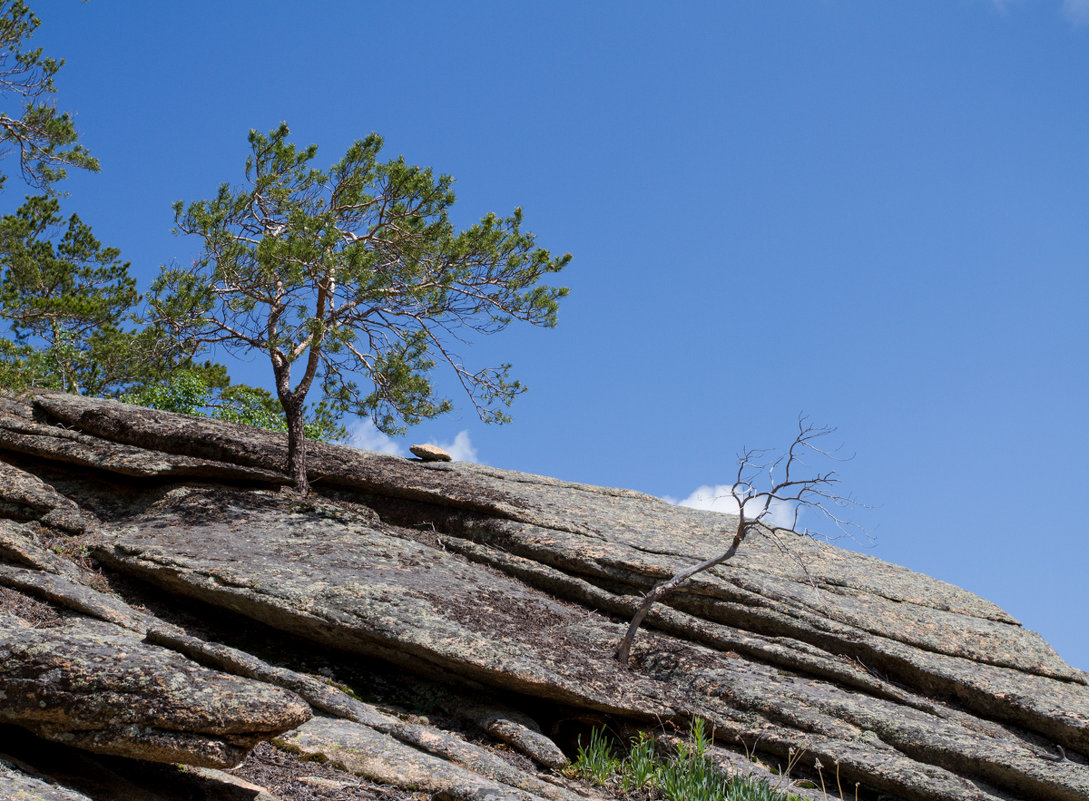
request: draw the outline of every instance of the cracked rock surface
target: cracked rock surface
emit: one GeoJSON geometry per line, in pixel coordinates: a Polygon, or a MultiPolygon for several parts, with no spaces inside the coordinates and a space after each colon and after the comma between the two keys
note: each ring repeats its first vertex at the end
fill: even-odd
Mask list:
{"type": "MultiPolygon", "coordinates": [[[[834,769],[851,796],[929,801],[1072,801],[1089,798],[1089,679],[997,606],[962,589],[882,561],[800,536],[777,542],[754,533],[733,560],[696,577],[653,611],[636,641],[630,669],[610,658],[641,593],[682,568],[712,556],[732,522],[726,515],[679,508],[646,495],[462,463],[426,462],[326,445],[313,446],[309,498],[283,491],[284,437],[249,428],[52,392],[0,401],[0,722],[32,734],[38,750],[61,747],[132,759],[109,770],[172,797],[133,766],[158,761],[222,768],[277,753],[284,780],[267,794],[290,799],[426,792],[449,798],[569,799],[596,793],[558,771],[591,725],[657,734],[665,751],[696,716],[714,727],[716,761],[728,773],[746,752],[772,767],[800,752],[834,769]],[[306,755],[324,758],[344,778],[292,774],[306,755]]],[[[42,761],[24,746],[9,775],[42,782],[42,761]]]]}

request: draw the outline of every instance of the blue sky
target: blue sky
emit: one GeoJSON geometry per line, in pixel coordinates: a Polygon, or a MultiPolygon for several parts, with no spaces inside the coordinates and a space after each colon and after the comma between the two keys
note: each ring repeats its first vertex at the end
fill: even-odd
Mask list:
{"type": "MultiPolygon", "coordinates": [[[[516,402],[510,426],[484,427],[456,394],[459,411],[419,427],[389,448],[432,439],[489,464],[677,498],[731,481],[739,448],[787,445],[800,412],[833,427],[852,460],[839,466],[844,489],[875,508],[855,516],[877,539],[869,552],[980,593],[1040,632],[1072,664],[1089,670],[1085,585],[1089,548],[1083,508],[1087,494],[1089,239],[1089,3],[1058,0],[889,2],[486,3],[216,2],[157,3],[39,0],[37,44],[68,62],[58,77],[59,107],[74,111],[83,141],[102,162],[102,173],[70,178],[65,211],[78,211],[104,243],[120,247],[145,289],[162,263],[189,263],[199,243],[172,235],[172,201],[209,198],[223,181],[240,182],[250,128],[268,131],[286,119],[300,144],[316,143],[325,166],[372,130],[385,136],[387,153],[455,176],[460,224],[521,206],[541,245],[575,257],[562,279],[572,288],[555,330],[512,329],[465,351],[471,366],[509,361],[531,391],[516,402]]],[[[266,364],[232,364],[235,378],[268,385],[266,364]]],[[[0,199],[7,211],[22,201],[14,182],[0,199]]],[[[359,428],[356,441],[382,444],[359,428]]]]}

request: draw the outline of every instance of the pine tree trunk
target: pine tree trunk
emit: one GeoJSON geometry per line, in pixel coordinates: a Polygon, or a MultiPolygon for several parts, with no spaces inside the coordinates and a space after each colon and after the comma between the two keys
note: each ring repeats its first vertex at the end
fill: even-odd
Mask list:
{"type": "Polygon", "coordinates": [[[292,480],[297,491],[301,494],[308,494],[309,490],[307,475],[307,443],[305,431],[305,421],[302,404],[285,404],[285,415],[287,419],[288,431],[288,443],[287,474],[292,480]]]}

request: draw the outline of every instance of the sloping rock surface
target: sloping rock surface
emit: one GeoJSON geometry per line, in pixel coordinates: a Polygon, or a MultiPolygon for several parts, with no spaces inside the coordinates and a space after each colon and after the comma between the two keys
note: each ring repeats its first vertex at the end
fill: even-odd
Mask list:
{"type": "Polygon", "coordinates": [[[425,462],[331,446],[313,447],[310,498],[283,491],[284,438],[268,432],[69,395],[45,393],[0,403],[0,512],[13,522],[0,522],[0,586],[24,599],[25,618],[43,601],[59,611],[60,625],[42,631],[11,617],[0,630],[6,675],[42,685],[58,666],[41,656],[47,650],[83,682],[86,716],[51,729],[60,703],[5,705],[0,717],[42,736],[119,754],[139,741],[145,758],[221,766],[238,761],[256,740],[274,736],[283,748],[318,753],[369,779],[455,798],[562,798],[581,792],[547,770],[560,762],[545,733],[571,753],[570,735],[594,722],[670,732],[701,716],[713,725],[719,749],[752,752],[774,765],[804,750],[807,764],[836,765],[842,786],[904,799],[1089,799],[1089,679],[998,607],[966,591],[882,561],[798,536],[752,535],[734,560],[700,575],[651,613],[626,669],[610,657],[639,596],[658,581],[717,552],[732,524],[727,516],[675,507],[645,495],[461,463],[425,462]],[[294,668],[285,654],[315,650],[328,654],[333,674],[390,666],[403,683],[440,688],[454,731],[399,721],[294,668]],[[134,699],[91,688],[110,670],[95,667],[87,634],[127,654],[155,651],[164,664],[142,674],[155,689],[134,699]],[[238,619],[283,637],[280,666],[208,639],[238,619]],[[473,732],[520,749],[542,765],[495,766],[495,756],[464,738],[473,732]],[[186,604],[202,610],[204,630],[187,633],[160,621],[163,609],[186,604]],[[264,720],[237,681],[270,693],[264,720]],[[189,688],[214,685],[215,676],[227,682],[200,706],[189,688]],[[102,732],[91,724],[114,718],[125,723],[102,732]],[[301,726],[311,707],[327,716],[301,726]],[[513,707],[507,715],[481,711],[513,707]]]}
{"type": "Polygon", "coordinates": [[[310,708],[292,693],[264,684],[208,670],[170,651],[144,643],[108,624],[74,618],[62,626],[37,631],[13,616],[0,615],[0,722],[21,725],[39,736],[95,752],[214,767],[231,767],[239,763],[255,742],[297,727],[311,717],[310,708]]]}

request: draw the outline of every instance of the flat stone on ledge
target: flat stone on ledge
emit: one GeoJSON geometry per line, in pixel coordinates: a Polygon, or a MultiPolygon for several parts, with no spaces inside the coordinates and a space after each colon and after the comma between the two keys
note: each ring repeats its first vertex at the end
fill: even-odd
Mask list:
{"type": "Polygon", "coordinates": [[[418,444],[410,446],[410,452],[424,461],[452,461],[451,455],[443,449],[437,446],[429,444],[418,444]]]}

